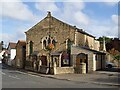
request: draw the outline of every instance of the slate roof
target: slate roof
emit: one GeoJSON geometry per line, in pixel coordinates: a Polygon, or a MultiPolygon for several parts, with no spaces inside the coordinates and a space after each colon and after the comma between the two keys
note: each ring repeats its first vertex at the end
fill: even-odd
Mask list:
{"type": "Polygon", "coordinates": [[[8,46],[9,47],[12,49],[15,49],[16,47],[16,43],[10,42],[8,46]]]}
{"type": "Polygon", "coordinates": [[[26,41],[24,40],[18,40],[17,44],[21,45],[22,46],[26,46],[26,41]]]}

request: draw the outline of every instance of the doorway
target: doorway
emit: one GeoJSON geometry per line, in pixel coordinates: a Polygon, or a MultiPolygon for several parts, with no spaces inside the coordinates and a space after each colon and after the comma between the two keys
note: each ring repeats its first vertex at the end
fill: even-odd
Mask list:
{"type": "MultiPolygon", "coordinates": [[[[88,73],[88,55],[84,53],[81,53],[77,55],[76,60],[76,68],[79,68],[79,69],[76,70],[79,70],[80,69],[80,64],[83,63],[87,64],[86,65],[86,73],[88,73]]],[[[76,71],[79,72],[80,72],[80,71],[76,71]]]]}
{"type": "Polygon", "coordinates": [[[47,66],[47,56],[42,55],[41,57],[42,65],[43,66],[47,66]]]}

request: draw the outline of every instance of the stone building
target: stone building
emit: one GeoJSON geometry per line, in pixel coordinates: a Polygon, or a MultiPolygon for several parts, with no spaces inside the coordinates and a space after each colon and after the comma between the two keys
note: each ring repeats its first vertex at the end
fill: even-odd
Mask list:
{"type": "Polygon", "coordinates": [[[20,68],[24,68],[25,67],[26,53],[26,41],[22,40],[18,40],[17,44],[16,45],[16,52],[15,63],[15,67],[20,68]]]}
{"type": "Polygon", "coordinates": [[[95,70],[103,68],[104,65],[102,64],[104,59],[105,54],[101,52],[99,52],[99,48],[100,46],[99,41],[96,40],[95,37],[78,28],[74,26],[72,26],[59,20],[52,16],[50,12],[48,12],[47,16],[42,20],[30,29],[24,33],[26,33],[26,64],[25,68],[28,69],[37,71],[42,72],[49,70],[49,73],[57,74],[64,73],[73,73],[77,70],[78,73],[79,71],[80,70],[75,68],[80,68],[80,64],[83,62],[85,63],[86,67],[86,72],[95,71],[95,70]],[[100,57],[98,61],[95,62],[95,57],[100,57]],[[84,60],[82,62],[81,60],[80,56],[82,56],[84,60]],[[99,65],[96,64],[99,63],[99,65]],[[85,56],[86,58],[83,57],[85,56]],[[78,54],[78,58],[77,56],[78,54]]]}

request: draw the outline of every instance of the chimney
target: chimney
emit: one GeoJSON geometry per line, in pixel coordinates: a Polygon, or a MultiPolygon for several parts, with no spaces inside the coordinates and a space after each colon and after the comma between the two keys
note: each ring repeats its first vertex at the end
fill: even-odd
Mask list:
{"type": "Polygon", "coordinates": [[[51,13],[52,12],[48,11],[47,17],[51,17],[51,13]]]}
{"type": "Polygon", "coordinates": [[[107,51],[106,50],[105,38],[103,38],[103,51],[107,51]]]}

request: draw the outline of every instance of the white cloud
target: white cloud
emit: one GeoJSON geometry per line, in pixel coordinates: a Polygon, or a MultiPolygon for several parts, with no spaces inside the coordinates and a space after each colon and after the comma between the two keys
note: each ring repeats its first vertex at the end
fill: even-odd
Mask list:
{"type": "Polygon", "coordinates": [[[26,27],[20,27],[18,28],[15,30],[14,29],[14,33],[10,34],[11,33],[0,33],[0,38],[1,40],[0,41],[4,41],[5,43],[12,42],[17,42],[19,40],[25,40],[25,33],[24,32],[29,29],[26,27]]]}
{"type": "Polygon", "coordinates": [[[88,25],[90,20],[89,20],[88,16],[81,12],[76,12],[74,15],[75,20],[80,24],[83,24],[88,25]]]}
{"type": "Polygon", "coordinates": [[[74,22],[76,20],[77,23],[83,24],[87,25],[89,23],[89,19],[87,15],[82,12],[83,8],[84,10],[85,4],[82,2],[63,2],[63,6],[60,7],[62,8],[58,8],[55,2],[37,2],[35,5],[36,9],[40,10],[41,11],[47,13],[45,12],[50,11],[55,14],[57,15],[55,16],[58,16],[64,20],[64,21],[67,20],[65,21],[70,21],[74,22]]]}
{"type": "Polygon", "coordinates": [[[116,24],[118,24],[118,15],[112,15],[111,17],[113,22],[116,24]]]}
{"type": "Polygon", "coordinates": [[[69,8],[71,10],[72,9],[73,11],[73,9],[77,10],[81,10],[84,9],[85,5],[84,2],[64,2],[64,6],[65,8],[69,8]]]}
{"type": "Polygon", "coordinates": [[[97,25],[90,27],[90,29],[91,33],[98,37],[103,36],[118,36],[118,29],[119,28],[110,26],[102,25],[97,25]]]}
{"type": "Polygon", "coordinates": [[[1,2],[2,6],[1,4],[0,8],[2,8],[2,13],[0,13],[0,15],[7,17],[13,18],[14,19],[23,20],[32,21],[36,18],[34,14],[30,11],[29,7],[21,2],[20,0],[15,0],[19,2],[1,2]]]}
{"type": "MultiPolygon", "coordinates": [[[[75,26],[82,28],[83,30],[84,28],[86,32],[90,32],[90,34],[92,34],[98,37],[99,36],[117,36],[118,30],[116,24],[113,24],[117,22],[117,16],[115,15],[112,16],[112,23],[111,20],[105,21],[107,20],[103,20],[101,24],[99,20],[94,20],[94,18],[92,18],[85,13],[83,11],[85,7],[85,3],[83,2],[63,2],[63,7],[60,9],[51,10],[53,11],[52,13],[56,12],[58,13],[54,16],[57,17],[63,21],[67,23],[70,23],[72,25],[77,25],[75,26]]],[[[56,7],[57,7],[55,3],[52,2],[52,5],[49,3],[48,3],[46,8],[46,5],[43,5],[42,8],[39,4],[39,10],[40,10],[43,11],[41,10],[47,11],[49,6],[50,8],[53,5],[56,7]]]]}
{"type": "MultiPolygon", "coordinates": [[[[91,32],[89,33],[98,37],[99,36],[117,36],[118,32],[118,27],[116,25],[118,15],[117,17],[117,15],[113,15],[111,16],[111,20],[107,21],[109,22],[104,22],[107,20],[102,21],[102,24],[99,20],[95,20],[83,12],[83,11],[85,7],[85,6],[84,2],[63,2],[63,6],[62,8],[58,8],[56,4],[54,3],[56,2],[43,2],[45,3],[41,2],[36,2],[35,5],[36,9],[40,10],[43,14],[44,11],[46,13],[47,11],[51,11],[55,17],[59,17],[59,19],[65,21],[66,23],[70,23],[72,25],[77,25],[77,27],[85,28],[86,33],[87,32],[91,32]]],[[[34,17],[33,13],[29,10],[28,6],[20,2],[20,3],[6,6],[6,9],[10,9],[8,10],[12,12],[11,13],[9,12],[5,12],[7,16],[18,19],[23,20],[31,20],[33,16],[34,19],[34,17]],[[20,12],[23,13],[19,15],[20,12]]],[[[26,28],[22,28],[18,30],[12,35],[7,34],[3,34],[4,41],[5,40],[9,40],[10,38],[10,42],[12,39],[13,41],[17,41],[17,39],[25,39],[25,36],[24,31],[29,30],[26,28]]],[[[38,16],[40,17],[43,15],[38,16]]]]}
{"type": "Polygon", "coordinates": [[[35,4],[36,9],[40,10],[41,11],[47,12],[48,11],[54,12],[59,10],[57,6],[56,6],[54,2],[39,2],[35,4]]]}
{"type": "Polygon", "coordinates": [[[62,19],[68,21],[66,22],[70,22],[70,24],[76,24],[79,25],[77,24],[81,25],[80,24],[84,25],[88,25],[89,24],[89,20],[90,20],[88,16],[84,13],[83,12],[82,10],[85,8],[85,4],[82,2],[64,2],[63,5],[63,11],[60,12],[62,13],[61,16],[62,19]]]}

